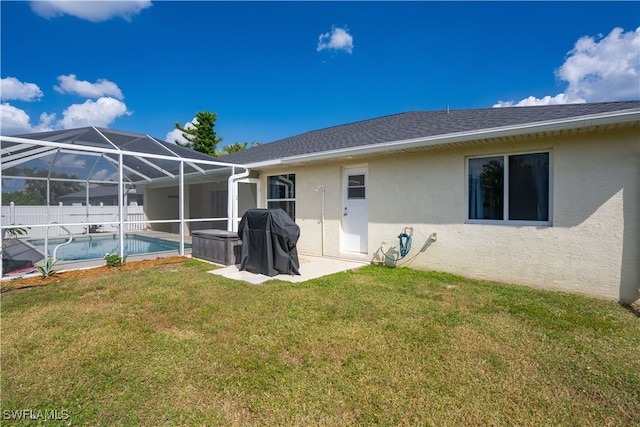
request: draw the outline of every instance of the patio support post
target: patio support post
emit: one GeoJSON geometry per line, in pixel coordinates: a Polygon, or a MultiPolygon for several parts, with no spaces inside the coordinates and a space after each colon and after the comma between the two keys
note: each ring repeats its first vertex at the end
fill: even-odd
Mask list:
{"type": "MultiPolygon", "coordinates": [[[[48,232],[49,228],[48,224],[51,222],[50,205],[50,176],[48,176],[46,182],[46,195],[47,217],[46,219],[47,225],[45,228],[45,235],[48,236],[48,232]]],[[[47,248],[45,243],[45,256],[48,256],[47,248]]]]}
{"type": "Polygon", "coordinates": [[[119,255],[122,260],[125,256],[124,251],[124,218],[123,195],[124,178],[123,165],[123,154],[120,152],[118,156],[119,170],[118,201],[119,217],[119,255]]]}
{"type": "Polygon", "coordinates": [[[86,233],[88,236],[90,232],[89,215],[89,205],[90,201],[89,194],[89,182],[88,179],[85,183],[85,220],[87,224],[86,233]]]}
{"type": "Polygon", "coordinates": [[[233,231],[233,199],[234,201],[233,194],[233,178],[235,175],[235,166],[231,166],[231,174],[228,180],[228,189],[227,196],[228,200],[227,205],[227,231],[233,231]]]}
{"type": "Polygon", "coordinates": [[[50,171],[46,181],[46,217],[45,236],[44,253],[45,259],[45,263],[49,255],[48,248],[48,239],[49,225],[51,222],[51,214],[50,209],[51,211],[50,201],[51,203],[50,196],[50,171]]]}
{"type": "Polygon", "coordinates": [[[179,218],[180,222],[179,227],[180,241],[180,245],[179,252],[180,256],[184,256],[184,245],[185,241],[184,234],[185,229],[184,224],[184,199],[185,201],[184,192],[184,161],[180,159],[179,176],[179,218]]]}

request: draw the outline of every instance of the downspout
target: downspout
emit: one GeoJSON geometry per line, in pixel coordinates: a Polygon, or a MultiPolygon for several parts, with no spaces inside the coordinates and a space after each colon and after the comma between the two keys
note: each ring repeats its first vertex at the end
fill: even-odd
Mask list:
{"type": "Polygon", "coordinates": [[[237,216],[238,214],[238,180],[248,177],[251,171],[246,167],[244,172],[235,175],[235,165],[232,168],[232,175],[228,179],[228,195],[227,218],[228,222],[227,227],[227,231],[238,231],[238,225],[237,216]]]}

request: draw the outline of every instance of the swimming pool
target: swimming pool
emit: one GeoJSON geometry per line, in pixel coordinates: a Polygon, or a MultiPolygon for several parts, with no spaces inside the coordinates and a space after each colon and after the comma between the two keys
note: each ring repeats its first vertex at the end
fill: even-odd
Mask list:
{"type": "MultiPolygon", "coordinates": [[[[74,237],[73,241],[68,245],[62,246],[57,250],[56,258],[63,261],[101,259],[108,253],[119,253],[119,237],[116,235],[108,236],[90,236],[74,237]]],[[[124,241],[124,251],[125,255],[135,255],[149,253],[172,251],[179,251],[179,242],[158,238],[136,235],[126,235],[124,241]]],[[[55,247],[67,241],[68,239],[57,239],[49,239],[48,244],[49,255],[52,255],[55,247]]],[[[30,240],[28,241],[44,254],[44,239],[30,240]]],[[[185,244],[185,248],[191,248],[191,244],[185,244]]]]}

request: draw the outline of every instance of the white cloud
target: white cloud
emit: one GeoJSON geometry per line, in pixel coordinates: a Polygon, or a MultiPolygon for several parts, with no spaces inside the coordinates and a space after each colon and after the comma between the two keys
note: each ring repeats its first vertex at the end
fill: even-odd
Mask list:
{"type": "Polygon", "coordinates": [[[122,100],[124,97],[117,84],[105,79],[98,79],[95,83],[91,83],[85,80],[82,81],[78,80],[74,74],[58,76],[59,86],[54,86],[55,90],[60,93],[70,93],[77,94],[84,97],[91,98],[98,98],[104,96],[112,96],[118,99],[122,100]]]}
{"type": "Polygon", "coordinates": [[[635,31],[625,32],[620,28],[615,28],[604,38],[601,34],[598,39],[589,36],[581,37],[575,44],[573,49],[567,53],[567,57],[563,65],[556,70],[556,77],[560,80],[569,83],[566,91],[553,97],[549,96],[538,98],[531,96],[518,102],[508,101],[499,101],[493,107],[560,104],[640,99],[640,26],[635,31]]]}
{"type": "Polygon", "coordinates": [[[23,110],[6,103],[0,104],[0,131],[2,135],[7,135],[48,131],[59,129],[65,129],[88,126],[107,127],[118,117],[131,114],[124,103],[113,98],[103,97],[96,101],[88,100],[81,104],[73,104],[64,110],[62,119],[56,121],[56,114],[41,113],[38,124],[32,125],[29,115],[23,110]]]}
{"type": "MultiPolygon", "coordinates": [[[[176,140],[182,144],[186,144],[190,142],[185,138],[183,136],[181,131],[177,129],[173,129],[173,130],[167,133],[165,137],[165,141],[172,143],[176,143],[176,140]]],[[[195,117],[189,122],[185,123],[182,127],[188,129],[194,128],[194,124],[198,122],[195,117]]]]}
{"type": "Polygon", "coordinates": [[[75,154],[63,154],[58,156],[56,159],[56,167],[59,167],[63,169],[80,169],[86,166],[85,159],[81,158],[75,154]]]}
{"type": "Polygon", "coordinates": [[[112,18],[117,17],[130,21],[132,17],[140,13],[142,10],[151,6],[151,0],[131,1],[122,1],[86,0],[82,1],[66,0],[68,1],[57,0],[45,1],[39,0],[30,2],[32,11],[45,18],[52,18],[65,15],[68,15],[94,22],[99,22],[108,20],[112,18]]]}
{"type": "Polygon", "coordinates": [[[26,112],[7,103],[0,104],[0,121],[1,131],[3,135],[9,135],[13,134],[26,133],[31,131],[30,118],[26,112]]]}
{"type": "MultiPolygon", "coordinates": [[[[92,98],[99,98],[95,100],[87,100],[83,103],[71,105],[64,110],[62,119],[56,120],[56,113],[41,113],[37,124],[32,124],[30,116],[26,111],[7,103],[0,104],[0,134],[5,135],[39,132],[88,126],[108,127],[115,119],[124,115],[130,115],[126,105],[121,101],[124,97],[121,91],[116,84],[105,79],[100,79],[95,83],[77,80],[75,75],[71,74],[66,76],[59,76],[60,87],[56,85],[55,90],[61,93],[70,93],[92,98]]],[[[24,83],[13,77],[1,79],[2,99],[27,101],[41,98],[43,94],[37,85],[30,83],[24,83]]]]}
{"type": "Polygon", "coordinates": [[[41,132],[53,130],[53,123],[56,117],[56,113],[47,114],[49,113],[42,113],[40,116],[40,120],[38,125],[34,128],[33,132],[41,132]]]}
{"type": "Polygon", "coordinates": [[[112,168],[111,170],[107,169],[101,169],[96,171],[91,175],[93,180],[101,180],[105,181],[109,180],[118,179],[118,174],[117,169],[115,172],[112,168]]]}
{"type": "Polygon", "coordinates": [[[107,127],[117,118],[122,116],[131,114],[124,103],[116,99],[108,97],[101,97],[95,101],[88,100],[81,104],[73,104],[63,111],[63,118],[57,124],[64,129],[89,126],[107,127]]]}
{"type": "Polygon", "coordinates": [[[586,36],[579,39],[565,62],[556,72],[557,77],[569,83],[567,92],[571,98],[584,98],[592,102],[605,101],[613,99],[638,99],[640,94],[640,26],[633,32],[624,33],[622,28],[615,28],[610,34],[598,41],[594,38],[586,36]]]}
{"type": "Polygon", "coordinates": [[[348,32],[347,28],[333,28],[331,32],[324,33],[319,36],[317,51],[321,51],[326,49],[333,50],[343,50],[349,53],[352,53],[353,47],[353,37],[348,32]]]}
{"type": "Polygon", "coordinates": [[[0,80],[0,96],[1,100],[11,100],[32,101],[42,97],[43,93],[39,87],[35,84],[22,82],[13,77],[7,77],[0,80]]]}
{"type": "Polygon", "coordinates": [[[565,104],[586,103],[587,101],[581,98],[572,98],[568,96],[564,93],[560,93],[555,96],[546,96],[542,98],[537,98],[533,96],[530,96],[516,103],[509,101],[500,101],[492,106],[495,108],[500,107],[523,106],[531,106],[550,105],[565,104]]]}
{"type": "Polygon", "coordinates": [[[40,117],[40,121],[36,126],[32,126],[29,115],[23,110],[15,107],[8,103],[0,104],[0,133],[3,135],[10,135],[46,131],[53,130],[51,124],[55,117],[55,114],[49,114],[43,113],[40,117]]]}

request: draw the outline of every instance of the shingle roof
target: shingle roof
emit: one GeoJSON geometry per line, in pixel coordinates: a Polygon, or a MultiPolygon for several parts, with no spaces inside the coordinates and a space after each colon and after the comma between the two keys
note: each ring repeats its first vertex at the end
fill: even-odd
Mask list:
{"type": "Polygon", "coordinates": [[[220,161],[242,164],[249,164],[301,155],[405,140],[504,127],[528,124],[640,108],[640,101],[628,101],[624,102],[614,102],[522,107],[496,108],[440,111],[413,111],[312,131],[286,138],[221,157],[220,161]]]}

